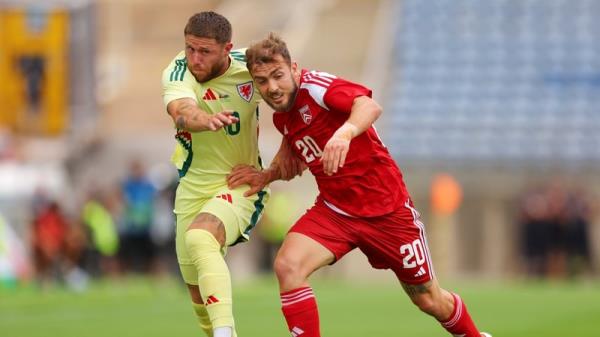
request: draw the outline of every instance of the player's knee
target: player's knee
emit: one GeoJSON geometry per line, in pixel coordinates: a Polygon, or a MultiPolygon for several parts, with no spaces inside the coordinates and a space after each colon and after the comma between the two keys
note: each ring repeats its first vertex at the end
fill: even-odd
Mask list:
{"type": "Polygon", "coordinates": [[[289,256],[279,254],[275,259],[273,267],[276,275],[280,282],[291,282],[297,279],[302,279],[301,266],[300,261],[289,256]]]}
{"type": "Polygon", "coordinates": [[[218,252],[220,249],[220,245],[216,239],[213,234],[206,230],[200,229],[193,229],[186,232],[184,236],[184,241],[186,249],[189,255],[193,258],[197,256],[212,252],[218,252]]]}

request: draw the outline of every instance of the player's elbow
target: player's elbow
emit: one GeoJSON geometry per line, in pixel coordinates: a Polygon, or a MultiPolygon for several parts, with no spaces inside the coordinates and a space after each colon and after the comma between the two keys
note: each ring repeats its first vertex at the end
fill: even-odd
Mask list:
{"type": "Polygon", "coordinates": [[[381,115],[383,113],[383,109],[382,108],[376,101],[372,100],[371,100],[370,104],[370,108],[372,116],[373,116],[374,120],[377,120],[381,115]]]}
{"type": "Polygon", "coordinates": [[[167,112],[171,117],[174,121],[176,121],[175,120],[179,114],[178,113],[178,105],[175,101],[169,103],[166,108],[167,112]]]}

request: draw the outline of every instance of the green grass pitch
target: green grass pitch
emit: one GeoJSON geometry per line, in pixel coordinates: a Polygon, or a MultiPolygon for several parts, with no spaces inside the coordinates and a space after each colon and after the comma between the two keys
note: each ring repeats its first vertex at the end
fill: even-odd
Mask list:
{"type": "MultiPolygon", "coordinates": [[[[174,281],[153,281],[142,279],[125,279],[118,281],[95,283],[86,293],[75,293],[59,289],[41,291],[31,288],[0,291],[0,337],[129,337],[204,336],[197,328],[184,286],[174,281]]],[[[600,337],[600,285],[591,283],[540,283],[485,284],[475,283],[451,285],[465,300],[473,317],[482,329],[493,333],[495,337],[517,337],[528,336],[551,337],[600,337]]],[[[321,315],[323,337],[403,336],[422,337],[450,336],[432,319],[419,312],[395,284],[373,284],[326,281],[314,282],[321,315]]],[[[261,280],[236,284],[234,288],[236,318],[239,337],[289,337],[280,310],[276,283],[269,278],[261,280]]]]}

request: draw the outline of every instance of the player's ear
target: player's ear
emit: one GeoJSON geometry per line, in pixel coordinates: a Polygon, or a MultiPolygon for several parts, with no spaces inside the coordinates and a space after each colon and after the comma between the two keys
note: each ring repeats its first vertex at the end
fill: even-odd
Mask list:
{"type": "Polygon", "coordinates": [[[297,62],[293,61],[291,63],[291,67],[292,75],[295,77],[299,76],[298,67],[297,62]]]}
{"type": "Polygon", "coordinates": [[[292,62],[291,67],[291,72],[293,80],[298,84],[300,81],[301,72],[298,68],[298,66],[296,62],[292,62]]]}
{"type": "Polygon", "coordinates": [[[228,42],[224,44],[224,53],[225,51],[228,55],[230,51],[231,51],[233,46],[232,42],[228,42]]]}

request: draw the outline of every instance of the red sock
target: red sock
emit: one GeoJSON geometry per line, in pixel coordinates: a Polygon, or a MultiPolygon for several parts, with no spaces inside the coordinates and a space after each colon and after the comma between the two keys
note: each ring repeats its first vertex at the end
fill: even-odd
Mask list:
{"type": "Polygon", "coordinates": [[[461,299],[457,294],[452,294],[454,298],[454,309],[449,319],[441,323],[442,325],[447,331],[456,336],[473,337],[481,337],[480,333],[476,327],[470,316],[464,303],[461,299]]]}
{"type": "Polygon", "coordinates": [[[281,293],[282,310],[286,320],[289,330],[293,337],[320,337],[319,318],[316,300],[311,287],[302,287],[286,292],[281,293]]]}

